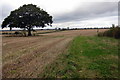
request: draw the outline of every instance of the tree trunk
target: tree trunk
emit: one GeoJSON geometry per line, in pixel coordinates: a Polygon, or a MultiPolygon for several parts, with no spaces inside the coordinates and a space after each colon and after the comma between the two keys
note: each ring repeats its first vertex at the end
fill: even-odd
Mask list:
{"type": "Polygon", "coordinates": [[[32,36],[31,31],[31,27],[29,27],[28,30],[28,36],[32,36]]]}
{"type": "Polygon", "coordinates": [[[12,27],[10,27],[10,32],[12,29],[12,27]]]}

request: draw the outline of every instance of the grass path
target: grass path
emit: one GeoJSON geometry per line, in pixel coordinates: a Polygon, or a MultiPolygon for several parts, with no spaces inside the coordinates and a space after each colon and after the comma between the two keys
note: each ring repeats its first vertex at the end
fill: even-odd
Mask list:
{"type": "Polygon", "coordinates": [[[93,37],[89,37],[79,36],[81,37],[76,37],[71,43],[68,50],[64,53],[65,54],[60,55],[58,59],[48,66],[46,68],[43,74],[39,74],[38,77],[48,77],[67,78],[118,78],[118,45],[117,47],[118,41],[116,39],[110,38],[93,37]]]}

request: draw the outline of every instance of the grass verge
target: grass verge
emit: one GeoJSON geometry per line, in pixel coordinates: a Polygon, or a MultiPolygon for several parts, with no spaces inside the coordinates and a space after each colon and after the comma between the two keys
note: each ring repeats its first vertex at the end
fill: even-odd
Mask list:
{"type": "Polygon", "coordinates": [[[76,37],[71,43],[66,53],[63,54],[59,56],[59,58],[54,62],[46,67],[43,74],[38,74],[38,77],[51,78],[118,78],[118,44],[118,40],[112,38],[102,37],[90,37],[78,36],[80,37],[76,37]]]}

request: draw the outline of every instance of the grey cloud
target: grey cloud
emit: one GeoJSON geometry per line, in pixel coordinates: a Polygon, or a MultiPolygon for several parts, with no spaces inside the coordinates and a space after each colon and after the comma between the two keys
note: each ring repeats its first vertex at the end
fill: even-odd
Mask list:
{"type": "Polygon", "coordinates": [[[113,16],[117,16],[118,4],[117,2],[86,2],[81,6],[77,6],[79,7],[70,12],[58,15],[55,15],[54,18],[54,22],[58,23],[61,22],[78,21],[76,20],[82,21],[83,20],[97,18],[102,17],[113,16]]]}
{"type": "Polygon", "coordinates": [[[7,3],[2,3],[4,4],[0,5],[1,10],[0,21],[1,22],[2,22],[4,18],[8,16],[10,13],[12,9],[13,11],[13,6],[7,3]]]}
{"type": "MultiPolygon", "coordinates": [[[[73,10],[73,11],[57,15],[58,14],[54,15],[53,14],[54,19],[54,23],[68,22],[75,21],[81,21],[85,20],[90,19],[101,17],[113,16],[117,16],[118,4],[117,2],[84,2],[84,3],[73,10]]],[[[0,22],[2,22],[2,20],[10,14],[10,13],[14,8],[13,6],[7,3],[2,3],[4,4],[0,5],[0,8],[2,8],[2,15],[0,15],[0,22]]],[[[67,4],[66,5],[67,7],[67,4]]]]}

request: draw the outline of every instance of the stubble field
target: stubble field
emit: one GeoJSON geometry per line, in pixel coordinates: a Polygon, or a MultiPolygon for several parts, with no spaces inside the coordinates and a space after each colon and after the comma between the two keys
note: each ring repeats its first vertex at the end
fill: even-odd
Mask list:
{"type": "MultiPolygon", "coordinates": [[[[97,30],[95,29],[93,30],[72,30],[56,32],[43,34],[39,34],[39,36],[25,37],[2,37],[2,50],[3,48],[2,55],[2,62],[3,78],[17,78],[15,77],[24,78],[37,78],[39,73],[40,74],[43,73],[44,70],[46,66],[50,64],[56,60],[58,56],[59,55],[63,53],[67,50],[69,43],[77,36],[93,36],[97,34],[97,30]]],[[[107,29],[100,29],[99,32],[105,31],[107,29]]]]}

